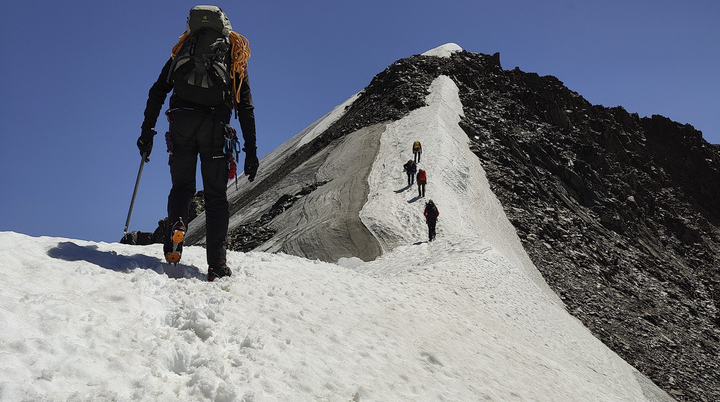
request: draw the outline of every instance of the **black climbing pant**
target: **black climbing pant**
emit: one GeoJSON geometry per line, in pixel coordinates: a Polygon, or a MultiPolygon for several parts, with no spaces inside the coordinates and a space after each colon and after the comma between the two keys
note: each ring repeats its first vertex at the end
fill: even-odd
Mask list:
{"type": "MultiPolygon", "coordinates": [[[[227,235],[229,218],[229,207],[226,190],[229,158],[223,152],[225,128],[224,123],[229,121],[230,115],[221,117],[208,113],[183,110],[177,110],[170,113],[170,132],[168,148],[172,150],[169,159],[172,187],[168,199],[167,209],[170,226],[181,217],[187,226],[189,219],[189,208],[196,191],[196,178],[197,156],[200,155],[201,172],[205,201],[206,225],[206,249],[208,265],[214,265],[226,262],[227,235]]],[[[169,233],[165,245],[169,245],[169,233]]]]}
{"type": "Polygon", "coordinates": [[[428,217],[426,220],[428,226],[429,234],[429,241],[433,241],[435,239],[436,235],[436,228],[437,218],[433,218],[428,217]]]}

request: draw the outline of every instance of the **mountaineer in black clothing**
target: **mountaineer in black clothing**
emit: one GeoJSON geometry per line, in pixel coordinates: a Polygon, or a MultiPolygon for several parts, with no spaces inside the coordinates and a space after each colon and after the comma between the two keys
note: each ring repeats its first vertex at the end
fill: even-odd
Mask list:
{"type": "Polygon", "coordinates": [[[417,167],[415,162],[412,160],[408,160],[408,162],[402,166],[407,175],[408,185],[408,187],[412,185],[414,182],[415,175],[417,171],[417,167]]]}
{"type": "Polygon", "coordinates": [[[197,6],[190,11],[186,30],[172,50],[172,55],[149,92],[141,133],[137,143],[140,153],[146,157],[151,153],[157,120],[168,93],[173,91],[166,114],[169,122],[169,131],[166,135],[172,186],[168,199],[167,210],[171,229],[166,236],[164,250],[167,261],[176,264],[181,257],[182,243],[188,220],[190,203],[196,191],[196,171],[198,154],[200,158],[206,210],[206,246],[209,281],[232,274],[226,259],[227,234],[229,219],[229,208],[226,191],[230,163],[234,163],[228,144],[235,137],[230,122],[233,109],[240,123],[246,153],[244,171],[250,181],[254,180],[258,166],[254,109],[247,71],[247,60],[251,54],[246,38],[233,31],[229,21],[220,8],[213,6],[197,6]]]}
{"type": "Polygon", "coordinates": [[[426,222],[428,226],[429,237],[429,241],[433,241],[436,236],[436,225],[439,214],[439,211],[437,207],[434,203],[433,200],[429,200],[426,204],[424,212],[424,216],[426,217],[426,222]]]}

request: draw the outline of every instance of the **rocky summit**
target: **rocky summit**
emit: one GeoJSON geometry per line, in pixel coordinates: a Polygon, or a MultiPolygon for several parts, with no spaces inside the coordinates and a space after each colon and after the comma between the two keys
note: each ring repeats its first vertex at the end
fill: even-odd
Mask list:
{"type": "MultiPolygon", "coordinates": [[[[303,163],[359,129],[399,119],[423,105],[431,82],[441,74],[450,77],[458,86],[464,114],[461,124],[473,151],[481,162],[492,188],[516,230],[530,258],[570,312],[608,346],[678,401],[720,401],[720,179],[720,147],[706,142],[699,131],[661,116],[641,117],[620,107],[594,106],[554,77],[501,68],[500,54],[488,55],[457,50],[445,57],[417,55],[397,61],[376,76],[333,124],[286,159],[275,173],[265,176],[230,207],[234,215],[303,163]]],[[[230,248],[248,251],[274,238],[277,228],[271,224],[294,203],[326,184],[307,182],[289,194],[279,194],[230,231],[230,248]]]]}

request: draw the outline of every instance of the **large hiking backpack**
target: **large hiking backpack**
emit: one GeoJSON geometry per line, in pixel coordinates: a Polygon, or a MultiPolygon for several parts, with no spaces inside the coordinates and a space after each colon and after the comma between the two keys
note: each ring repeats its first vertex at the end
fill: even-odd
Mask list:
{"type": "Polygon", "coordinates": [[[213,6],[196,6],[190,12],[187,22],[186,38],[184,43],[174,58],[167,78],[168,82],[172,82],[174,86],[174,94],[180,98],[189,102],[206,106],[217,106],[223,104],[232,107],[232,83],[230,69],[231,58],[229,37],[232,28],[227,17],[219,7],[213,6]]]}
{"type": "Polygon", "coordinates": [[[431,201],[426,204],[426,216],[429,218],[435,218],[439,215],[438,210],[435,204],[431,201]]]}
{"type": "Polygon", "coordinates": [[[408,160],[404,166],[404,170],[408,173],[413,173],[413,175],[416,171],[416,166],[413,160],[408,160]]]}
{"type": "Polygon", "coordinates": [[[417,178],[419,183],[422,182],[422,183],[426,182],[426,174],[425,170],[421,169],[418,172],[418,176],[417,178]]]}

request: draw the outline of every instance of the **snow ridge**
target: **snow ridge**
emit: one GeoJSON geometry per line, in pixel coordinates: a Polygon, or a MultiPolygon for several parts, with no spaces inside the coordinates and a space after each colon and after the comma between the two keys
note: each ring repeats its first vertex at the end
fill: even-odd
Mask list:
{"type": "Polygon", "coordinates": [[[454,238],[476,237],[485,238],[511,261],[523,267],[545,292],[555,297],[525,252],[515,230],[507,218],[499,202],[491,190],[484,171],[478,159],[469,149],[467,136],[458,124],[463,113],[457,87],[450,77],[440,76],[431,84],[426,106],[412,112],[404,118],[388,125],[381,138],[381,146],[369,177],[370,190],[367,202],[361,212],[361,220],[380,242],[385,250],[428,239],[423,213],[426,200],[433,199],[441,213],[438,223],[438,236],[454,238]],[[419,140],[423,146],[423,153],[417,169],[425,169],[427,173],[426,198],[420,198],[415,186],[407,186],[406,176],[401,167],[409,159],[413,159],[411,147],[415,140],[419,140]]]}

